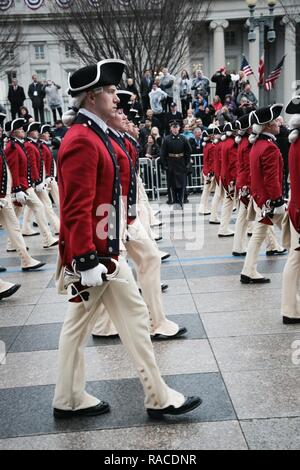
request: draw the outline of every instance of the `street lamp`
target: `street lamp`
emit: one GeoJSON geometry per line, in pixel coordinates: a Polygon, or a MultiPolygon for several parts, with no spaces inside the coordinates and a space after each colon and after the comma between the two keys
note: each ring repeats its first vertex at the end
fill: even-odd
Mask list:
{"type": "MultiPolygon", "coordinates": [[[[274,43],[276,40],[276,33],[274,27],[274,9],[277,3],[277,0],[266,0],[269,8],[269,15],[263,15],[262,13],[260,17],[255,17],[255,9],[257,4],[257,0],[245,0],[250,12],[249,27],[249,31],[248,38],[249,42],[256,42],[256,33],[255,28],[259,27],[259,54],[260,58],[264,57],[265,41],[265,33],[266,29],[268,30],[267,35],[267,39],[269,43],[274,43]]],[[[259,91],[259,100],[260,106],[264,106],[264,97],[265,97],[263,84],[261,85],[259,91]]]]}

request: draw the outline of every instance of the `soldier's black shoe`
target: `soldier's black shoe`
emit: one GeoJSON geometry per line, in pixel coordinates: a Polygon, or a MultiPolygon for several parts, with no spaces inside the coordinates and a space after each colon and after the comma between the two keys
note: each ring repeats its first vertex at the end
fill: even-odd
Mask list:
{"type": "Polygon", "coordinates": [[[245,257],[247,254],[247,252],[241,252],[243,253],[236,252],[232,252],[232,255],[236,257],[245,257]]]}
{"type": "Polygon", "coordinates": [[[0,272],[6,272],[7,270],[8,269],[0,265],[0,272]]]}
{"type": "Polygon", "coordinates": [[[168,205],[172,205],[173,203],[173,201],[169,200],[167,200],[166,203],[168,205]]]}
{"type": "Polygon", "coordinates": [[[161,285],[161,290],[163,294],[169,287],[167,284],[163,283],[161,285]]]}
{"type": "Polygon", "coordinates": [[[263,277],[264,278],[251,278],[247,276],[243,275],[241,275],[240,282],[243,284],[266,284],[271,282],[271,280],[267,278],[263,277]]]}
{"type": "Polygon", "coordinates": [[[187,328],[185,327],[180,327],[178,331],[178,332],[173,335],[168,336],[170,335],[159,334],[155,334],[152,338],[162,340],[166,340],[175,339],[180,337],[186,334],[187,332],[187,328]]]}
{"type": "Polygon", "coordinates": [[[9,289],[8,290],[1,293],[0,294],[0,300],[8,298],[15,294],[20,288],[22,286],[19,284],[15,284],[9,289]]]}
{"type": "Polygon", "coordinates": [[[172,256],[168,253],[167,253],[161,257],[161,260],[162,262],[165,261],[171,257],[172,256]]]}
{"type": "Polygon", "coordinates": [[[70,419],[76,417],[91,417],[107,413],[110,411],[110,407],[108,403],[104,402],[100,402],[99,404],[93,407],[88,408],[80,410],[72,411],[67,411],[54,408],[53,413],[54,417],[57,419],[70,419]]]}
{"type": "Polygon", "coordinates": [[[47,263],[42,263],[42,262],[40,263],[39,263],[33,266],[27,267],[22,268],[23,273],[24,272],[27,272],[39,269],[45,266],[46,264],[47,263]]]}
{"type": "Polygon", "coordinates": [[[163,237],[161,236],[157,237],[155,239],[156,242],[162,241],[163,237]]]}
{"type": "Polygon", "coordinates": [[[292,324],[299,324],[300,322],[300,318],[291,318],[283,316],[283,324],[287,325],[292,324]]]}
{"type": "Polygon", "coordinates": [[[286,249],[284,249],[280,251],[278,250],[270,250],[266,252],[266,256],[281,256],[286,255],[288,250],[286,249]]]}
{"type": "Polygon", "coordinates": [[[209,221],[209,224],[214,225],[221,225],[221,222],[219,221],[209,221]]]}
{"type": "Polygon", "coordinates": [[[147,412],[150,418],[155,419],[161,419],[166,415],[181,415],[189,412],[197,408],[201,405],[202,401],[199,397],[187,397],[185,401],[181,407],[177,408],[173,407],[175,406],[170,406],[166,408],[162,409],[147,409],[147,412]]]}

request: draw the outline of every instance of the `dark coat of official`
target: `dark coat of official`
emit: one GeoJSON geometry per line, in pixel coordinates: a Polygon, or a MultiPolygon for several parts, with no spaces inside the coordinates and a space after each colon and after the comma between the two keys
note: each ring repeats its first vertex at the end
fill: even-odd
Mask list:
{"type": "Polygon", "coordinates": [[[29,86],[28,93],[30,100],[31,98],[33,108],[36,109],[40,109],[44,107],[44,103],[43,101],[45,97],[45,89],[43,85],[39,82],[35,83],[31,83],[29,86]]]}
{"type": "Polygon", "coordinates": [[[191,155],[191,150],[188,141],[181,135],[176,136],[172,135],[168,135],[164,140],[161,149],[161,160],[162,168],[167,170],[168,174],[168,179],[170,186],[174,189],[180,189],[186,187],[186,178],[190,161],[191,155]]]}
{"type": "Polygon", "coordinates": [[[279,205],[282,199],[283,191],[282,187],[283,175],[283,159],[280,151],[274,140],[270,137],[262,133],[253,145],[250,154],[251,187],[251,193],[257,205],[262,208],[267,200],[278,201],[279,205]]]}
{"type": "Polygon", "coordinates": [[[8,99],[11,105],[11,112],[14,114],[19,112],[20,107],[22,107],[26,98],[24,90],[21,86],[17,86],[15,90],[12,84],[11,86],[10,84],[8,94],[8,99]]]}

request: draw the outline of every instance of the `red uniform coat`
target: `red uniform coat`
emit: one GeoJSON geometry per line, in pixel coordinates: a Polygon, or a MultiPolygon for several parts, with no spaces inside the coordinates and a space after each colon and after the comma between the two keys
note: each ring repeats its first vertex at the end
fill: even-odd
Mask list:
{"type": "Polygon", "coordinates": [[[7,193],[7,164],[5,156],[1,146],[0,147],[0,198],[5,198],[7,193]]]}
{"type": "Polygon", "coordinates": [[[55,167],[55,163],[53,155],[49,147],[44,142],[40,142],[40,149],[44,163],[45,167],[45,174],[46,178],[51,177],[55,177],[56,175],[55,167]]]}
{"type": "Polygon", "coordinates": [[[300,234],[300,137],[296,142],[291,145],[289,153],[289,165],[291,188],[291,197],[289,205],[289,213],[291,221],[296,231],[300,234]]]}
{"type": "Polygon", "coordinates": [[[203,172],[204,176],[208,176],[209,174],[214,172],[214,165],[215,149],[215,145],[211,142],[207,142],[205,146],[204,145],[203,158],[203,172]]]}
{"type": "Polygon", "coordinates": [[[97,257],[117,258],[119,253],[119,216],[120,182],[117,161],[107,135],[94,121],[79,113],[77,119],[64,138],[58,154],[58,172],[59,190],[61,205],[60,253],[63,265],[70,265],[75,259],[77,270],[84,271],[93,268],[98,264],[97,257]]]}
{"type": "Polygon", "coordinates": [[[223,186],[227,190],[231,182],[236,182],[237,172],[237,152],[238,148],[233,137],[228,137],[222,144],[222,151],[221,174],[221,178],[223,186]]]}
{"type": "Polygon", "coordinates": [[[34,143],[33,141],[27,140],[26,140],[24,144],[27,153],[30,159],[31,165],[31,169],[32,179],[35,184],[40,184],[43,180],[44,173],[43,168],[43,162],[41,154],[38,147],[38,143],[34,143]]]}
{"type": "Polygon", "coordinates": [[[250,163],[250,152],[252,147],[249,141],[249,136],[247,135],[242,137],[240,144],[238,145],[237,166],[237,178],[236,183],[237,191],[244,187],[250,188],[251,184],[250,163]]]}
{"type": "Polygon", "coordinates": [[[275,142],[269,137],[263,134],[262,134],[254,144],[251,149],[250,156],[251,186],[251,193],[257,205],[258,205],[261,209],[267,200],[278,201],[282,199],[283,189],[283,159],[280,151],[275,142]]]}
{"type": "Polygon", "coordinates": [[[215,145],[214,158],[214,172],[216,181],[219,185],[219,182],[221,174],[221,170],[222,152],[222,147],[223,141],[222,143],[221,141],[216,144],[213,145],[215,145]]]}
{"type": "Polygon", "coordinates": [[[133,163],[133,167],[134,167],[136,172],[138,173],[139,169],[139,144],[130,136],[126,134],[125,133],[124,140],[127,151],[131,157],[133,163]]]}
{"type": "MultiPolygon", "coordinates": [[[[12,193],[16,193],[21,191],[25,191],[33,185],[34,179],[32,173],[32,164],[35,169],[35,162],[31,160],[23,144],[18,141],[14,139],[11,139],[6,146],[4,152],[7,160],[8,166],[11,172],[12,178],[12,193]]],[[[35,172],[33,171],[33,172],[35,176],[35,172]]]]}

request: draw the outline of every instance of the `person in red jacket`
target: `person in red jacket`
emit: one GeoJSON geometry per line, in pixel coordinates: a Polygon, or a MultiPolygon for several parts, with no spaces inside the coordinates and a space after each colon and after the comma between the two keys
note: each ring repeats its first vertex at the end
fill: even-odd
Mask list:
{"type": "Polygon", "coordinates": [[[283,218],[285,214],[286,208],[285,202],[283,196],[283,159],[279,149],[276,143],[276,136],[279,132],[279,125],[276,118],[281,114],[283,107],[280,103],[267,107],[258,109],[251,114],[251,122],[255,136],[253,145],[250,154],[251,188],[251,192],[255,203],[256,211],[262,216],[255,223],[253,234],[248,246],[248,250],[241,276],[241,282],[244,284],[257,284],[270,283],[270,279],[263,276],[257,271],[257,260],[261,246],[268,232],[268,228],[274,224],[281,228],[283,218]]]}
{"type": "Polygon", "coordinates": [[[214,158],[214,162],[213,166],[215,178],[216,186],[214,197],[212,203],[211,211],[211,215],[209,223],[213,225],[220,225],[220,221],[218,217],[218,209],[224,197],[224,191],[223,186],[221,183],[221,167],[222,145],[223,143],[221,139],[223,130],[222,126],[218,126],[214,128],[214,140],[213,142],[214,146],[214,150],[213,154],[214,158]]]}
{"type": "Polygon", "coordinates": [[[204,186],[201,198],[199,210],[199,215],[211,215],[208,209],[208,202],[209,196],[213,189],[215,185],[214,170],[215,146],[213,142],[214,137],[214,133],[213,128],[209,128],[208,131],[204,130],[202,134],[204,140],[203,145],[203,166],[204,186]]]}
{"type": "Polygon", "coordinates": [[[293,115],[290,120],[289,126],[292,131],[289,136],[289,140],[291,144],[289,155],[290,185],[290,200],[288,210],[290,221],[291,241],[290,250],[287,262],[283,272],[282,308],[281,309],[284,324],[293,324],[300,323],[300,311],[298,299],[298,293],[300,277],[300,183],[300,96],[295,96],[288,105],[285,113],[293,115]]]}
{"type": "Polygon", "coordinates": [[[232,123],[229,122],[224,125],[224,133],[222,147],[221,174],[221,183],[224,189],[225,195],[222,211],[221,219],[221,223],[218,234],[220,238],[232,237],[235,233],[229,228],[236,197],[236,187],[237,165],[237,149],[238,147],[235,141],[235,130],[232,123]]]}
{"type": "Polygon", "coordinates": [[[72,97],[71,108],[64,116],[64,123],[71,126],[63,140],[58,156],[58,175],[60,198],[61,226],[59,247],[61,266],[57,271],[58,285],[68,289],[69,307],[61,334],[59,346],[59,370],[53,403],[55,418],[62,419],[80,416],[94,416],[106,413],[110,410],[109,404],[86,392],[84,347],[94,325],[99,306],[103,303],[109,313],[122,341],[138,372],[145,394],[145,406],[150,417],[159,419],[168,414],[183,414],[199,406],[202,401],[197,397],[186,397],[165,385],[156,363],[148,327],[149,316],[146,305],[141,297],[120,245],[120,201],[121,193],[118,163],[113,147],[107,134],[107,121],[114,118],[119,100],[116,93],[125,68],[125,62],[117,59],[107,59],[82,68],[69,76],[69,92],[72,97]]]}
{"type": "Polygon", "coordinates": [[[23,127],[25,122],[22,118],[6,123],[5,129],[8,136],[9,140],[5,148],[5,154],[12,176],[12,193],[17,203],[16,212],[17,218],[21,215],[23,206],[28,206],[33,212],[41,232],[44,248],[50,248],[58,245],[58,240],[52,236],[47,223],[44,211],[44,207],[37,196],[34,189],[36,184],[41,184],[36,169],[36,162],[32,155],[28,154],[24,144],[25,132],[23,127]]]}
{"type": "Polygon", "coordinates": [[[55,160],[51,150],[51,145],[50,141],[51,137],[51,127],[48,125],[43,125],[40,130],[39,143],[39,148],[42,153],[42,157],[44,161],[45,169],[45,182],[47,183],[50,193],[57,208],[59,208],[59,193],[57,181],[57,169],[55,160]]]}

